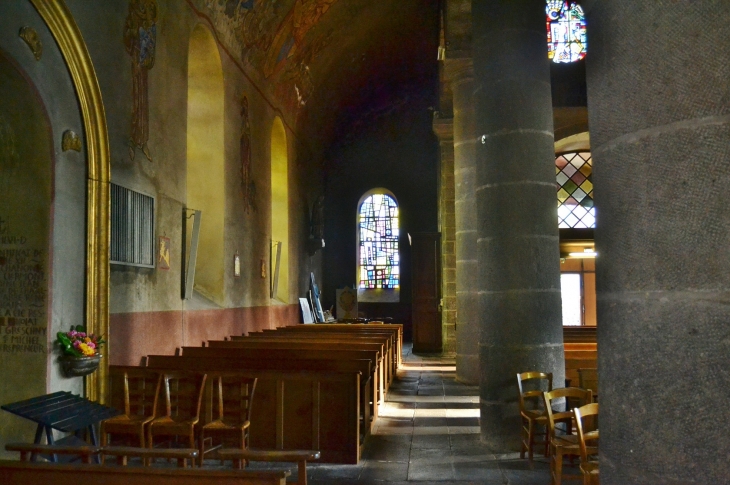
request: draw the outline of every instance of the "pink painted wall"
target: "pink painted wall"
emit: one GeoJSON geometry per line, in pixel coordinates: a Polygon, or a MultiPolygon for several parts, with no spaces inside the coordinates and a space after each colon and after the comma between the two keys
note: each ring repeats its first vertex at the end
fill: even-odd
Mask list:
{"type": "Polygon", "coordinates": [[[241,335],[248,332],[288,325],[294,325],[300,323],[299,305],[283,305],[196,311],[169,311],[110,314],[109,356],[111,365],[139,365],[141,358],[148,354],[165,355],[172,355],[177,347],[186,346],[197,346],[208,340],[219,340],[232,335],[241,335]]]}

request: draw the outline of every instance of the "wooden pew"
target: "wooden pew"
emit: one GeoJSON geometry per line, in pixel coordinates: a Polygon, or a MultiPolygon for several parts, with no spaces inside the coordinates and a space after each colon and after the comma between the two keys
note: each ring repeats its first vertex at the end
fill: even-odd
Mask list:
{"type": "Polygon", "coordinates": [[[597,327],[582,326],[580,327],[563,327],[565,359],[565,375],[566,379],[570,379],[572,386],[579,386],[579,378],[578,369],[587,368],[597,368],[597,327]]]}
{"type": "MultiPolygon", "coordinates": [[[[255,449],[284,450],[319,449],[324,463],[358,463],[361,454],[360,423],[360,371],[343,372],[304,370],[305,367],[289,370],[253,369],[241,368],[242,362],[237,360],[191,358],[178,356],[149,356],[148,368],[161,372],[172,369],[188,370],[213,374],[217,372],[258,378],[253,404],[250,432],[250,446],[255,449]]],[[[110,366],[110,375],[124,371],[124,366],[110,366]]],[[[295,365],[304,366],[307,361],[291,361],[295,365]]],[[[112,399],[119,390],[112,388],[112,399]]],[[[249,362],[249,367],[253,367],[255,363],[249,362]]],[[[260,366],[265,367],[266,361],[260,366]]]]}
{"type": "Polygon", "coordinates": [[[277,462],[292,462],[297,463],[298,469],[298,478],[297,485],[307,485],[307,479],[306,462],[319,459],[321,454],[317,451],[297,450],[289,452],[248,450],[232,449],[228,448],[219,450],[218,454],[221,459],[226,460],[241,460],[254,461],[277,462]]]}
{"type": "Polygon", "coordinates": [[[298,370],[307,369],[322,371],[332,370],[338,372],[357,371],[361,372],[361,410],[364,415],[364,422],[369,427],[365,430],[368,434],[371,426],[370,417],[377,418],[379,411],[379,405],[377,397],[377,391],[379,387],[377,368],[378,362],[376,351],[356,350],[335,350],[324,352],[318,350],[304,349],[285,349],[279,348],[269,349],[223,346],[215,344],[211,347],[183,347],[179,350],[181,355],[191,357],[217,357],[231,359],[247,360],[241,366],[252,369],[298,370]]]}
{"type": "Polygon", "coordinates": [[[249,336],[266,335],[273,335],[278,333],[282,333],[290,335],[303,336],[324,339],[343,339],[355,341],[362,338],[375,337],[387,338],[388,370],[389,375],[394,376],[396,371],[399,367],[398,357],[398,353],[403,351],[398,336],[397,329],[391,329],[381,330],[382,326],[373,325],[366,329],[353,328],[349,329],[335,328],[321,328],[321,325],[296,325],[298,326],[282,327],[272,330],[264,330],[259,333],[250,333],[249,336]]]}
{"type": "Polygon", "coordinates": [[[271,331],[259,333],[251,333],[245,337],[232,336],[231,341],[259,340],[273,342],[294,342],[316,344],[339,344],[338,348],[347,348],[351,349],[364,348],[359,346],[364,344],[379,345],[383,348],[379,349],[382,356],[383,380],[386,392],[395,374],[393,363],[393,353],[388,336],[384,335],[353,336],[341,334],[341,335],[325,333],[326,334],[310,333],[291,333],[271,330],[271,331]]]}
{"type": "Polygon", "coordinates": [[[211,348],[244,348],[273,350],[277,349],[296,350],[311,350],[323,354],[340,350],[359,350],[377,352],[377,363],[373,370],[378,375],[372,380],[375,391],[373,396],[382,406],[388,385],[382,363],[383,359],[382,344],[374,343],[327,341],[314,341],[310,339],[302,340],[298,339],[274,337],[266,338],[255,338],[242,337],[227,341],[208,341],[207,345],[211,348]]]}
{"type": "Polygon", "coordinates": [[[402,362],[402,324],[392,324],[384,325],[367,324],[363,325],[359,324],[323,324],[307,325],[302,324],[298,325],[277,328],[277,330],[308,332],[324,332],[352,334],[369,333],[389,333],[393,335],[393,340],[395,363],[395,369],[399,368],[402,362]]]}
{"type": "Polygon", "coordinates": [[[63,485],[192,485],[285,485],[290,472],[286,471],[208,470],[184,468],[119,467],[88,465],[84,464],[72,465],[22,462],[18,461],[0,460],[0,482],[4,485],[31,485],[40,484],[63,485]]]}
{"type": "Polygon", "coordinates": [[[303,325],[303,324],[286,327],[285,328],[306,331],[319,331],[324,330],[345,332],[360,331],[373,331],[377,332],[384,331],[393,331],[396,335],[396,339],[397,369],[402,363],[403,324],[357,324],[335,323],[320,323],[312,325],[303,325]]]}

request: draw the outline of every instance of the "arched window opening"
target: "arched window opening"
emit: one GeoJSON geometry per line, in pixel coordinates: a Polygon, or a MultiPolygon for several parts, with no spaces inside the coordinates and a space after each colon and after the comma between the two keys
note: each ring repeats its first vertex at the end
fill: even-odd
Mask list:
{"type": "Polygon", "coordinates": [[[399,233],[398,205],[394,197],[381,191],[366,196],[359,206],[358,215],[359,259],[359,286],[360,290],[369,289],[399,289],[400,283],[399,233]]]}
{"type": "Polygon", "coordinates": [[[289,298],[289,260],[288,256],[289,242],[289,223],[288,208],[289,204],[288,181],[288,158],[286,132],[283,123],[280,118],[276,117],[273,124],[271,134],[271,205],[272,259],[271,263],[272,279],[271,297],[288,304],[289,298]]]}
{"type": "Polygon", "coordinates": [[[187,208],[201,210],[201,223],[195,271],[195,290],[205,297],[220,305],[224,302],[224,215],[225,210],[224,171],[224,84],[223,71],[216,41],[208,28],[199,24],[194,29],[190,36],[188,64],[187,129],[187,208]]]}
{"type": "Polygon", "coordinates": [[[566,0],[548,0],[546,8],[547,24],[548,57],[557,63],[568,63],[578,61],[586,57],[587,50],[586,20],[582,7],[575,2],[570,2],[566,0]]]}
{"type": "Polygon", "coordinates": [[[573,152],[560,154],[556,159],[556,176],[558,216],[559,228],[595,228],[595,209],[593,199],[592,166],[592,160],[590,152],[573,152]]]}

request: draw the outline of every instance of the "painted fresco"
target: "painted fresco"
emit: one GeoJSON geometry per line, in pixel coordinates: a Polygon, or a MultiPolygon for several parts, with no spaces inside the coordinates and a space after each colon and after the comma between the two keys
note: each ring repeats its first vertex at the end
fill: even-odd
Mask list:
{"type": "Polygon", "coordinates": [[[132,0],[129,4],[129,10],[124,29],[124,43],[127,53],[131,57],[132,73],[132,91],[133,107],[129,145],[130,158],[134,159],[136,149],[142,150],[148,160],[152,160],[148,145],[149,135],[148,71],[153,67],[155,62],[157,7],[155,0],[132,0]]]}
{"type": "Polygon", "coordinates": [[[217,25],[219,40],[233,53],[239,55],[242,63],[253,68],[267,81],[275,86],[274,94],[285,102],[287,108],[295,110],[305,105],[315,87],[309,67],[320,52],[331,43],[333,31],[314,28],[338,0],[193,0],[197,7],[217,25]]]}

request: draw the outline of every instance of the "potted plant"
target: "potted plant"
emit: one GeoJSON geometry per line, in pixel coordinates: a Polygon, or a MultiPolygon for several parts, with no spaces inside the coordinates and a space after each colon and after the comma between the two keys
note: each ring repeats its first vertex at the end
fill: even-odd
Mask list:
{"type": "Polygon", "coordinates": [[[72,326],[70,332],[57,332],[57,339],[62,355],[59,360],[61,364],[64,374],[69,377],[83,376],[94,372],[98,367],[101,359],[100,348],[105,342],[102,337],[91,334],[87,334],[84,327],[80,325],[75,327],[72,326]]]}

